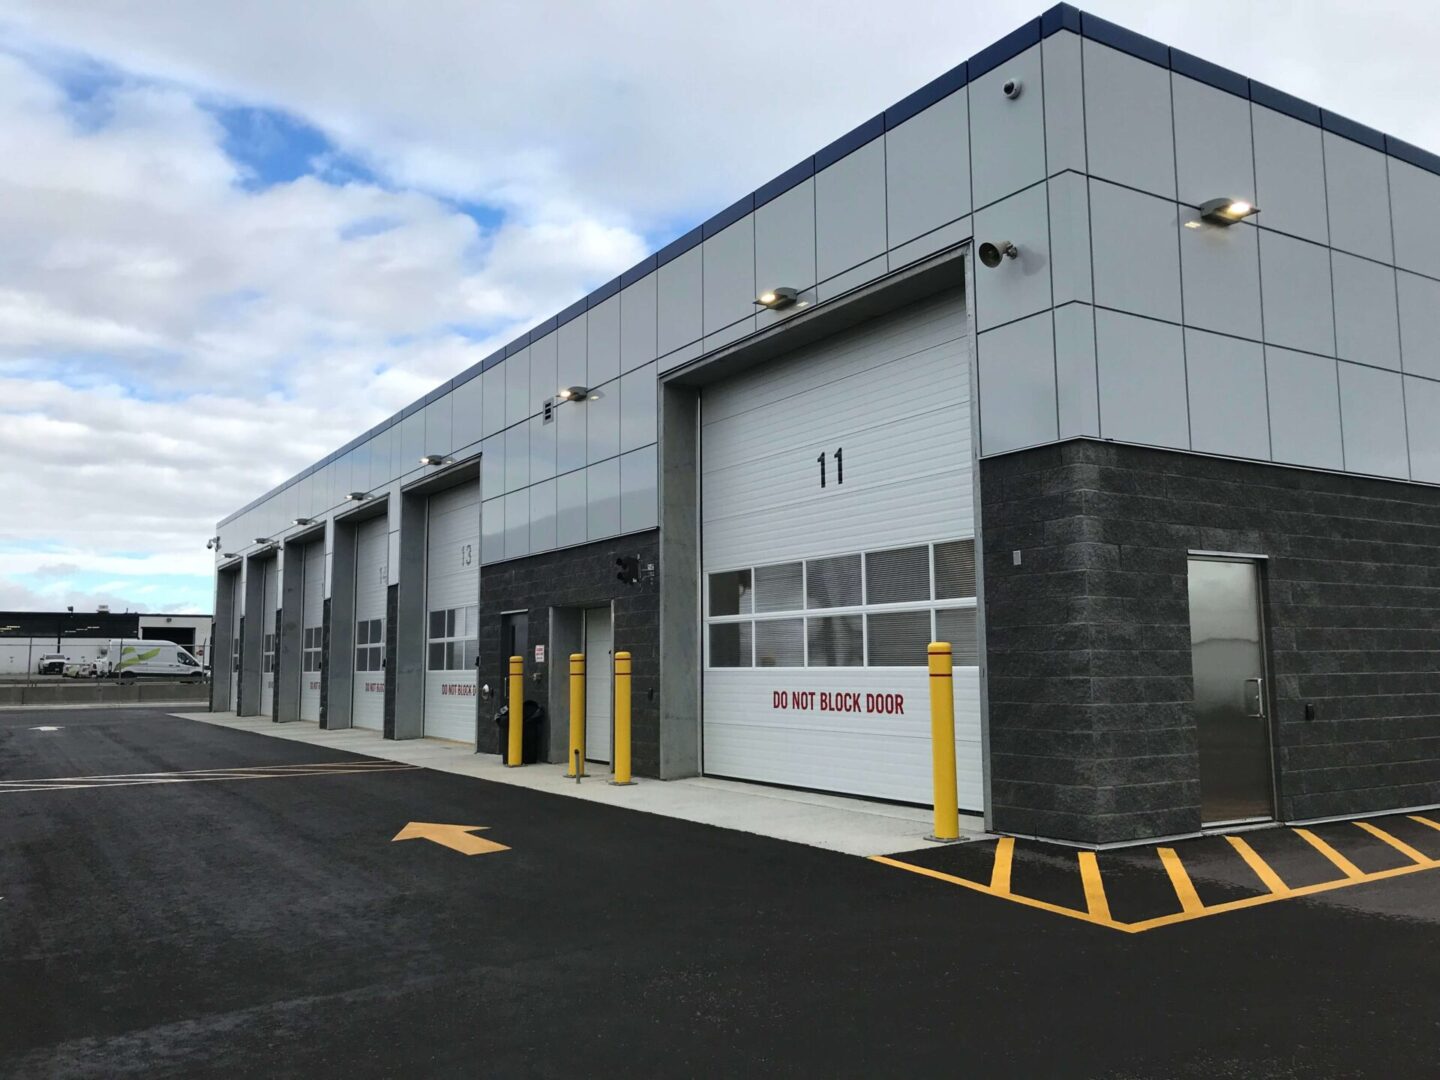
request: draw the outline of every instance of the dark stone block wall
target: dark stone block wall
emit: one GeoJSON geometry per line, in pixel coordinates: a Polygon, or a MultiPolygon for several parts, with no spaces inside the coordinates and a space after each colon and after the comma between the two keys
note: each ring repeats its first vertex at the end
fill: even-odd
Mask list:
{"type": "MultiPolygon", "coordinates": [[[[236,632],[239,636],[239,649],[236,655],[237,671],[244,672],[245,617],[242,615],[238,620],[238,627],[236,632]]],[[[237,678],[235,682],[236,688],[235,701],[231,703],[231,710],[238,714],[240,709],[244,694],[243,687],[244,678],[237,678]]]]}
{"type": "Polygon", "coordinates": [[[554,655],[549,642],[549,609],[595,607],[613,603],[614,649],[632,653],[632,764],[636,775],[658,776],[659,767],[658,592],[654,578],[627,585],[618,580],[615,560],[621,556],[638,556],[642,565],[658,566],[658,532],[652,531],[515,560],[482,568],[479,642],[480,664],[479,682],[493,687],[497,695],[488,701],[478,699],[482,752],[495,750],[483,733],[493,730],[492,718],[505,699],[509,657],[502,652],[502,611],[529,610],[525,695],[549,710],[547,679],[533,680],[535,645],[546,645],[546,667],[568,663],[568,658],[554,655]]]}
{"type": "Polygon", "coordinates": [[[395,670],[395,658],[397,654],[398,630],[398,584],[391,584],[387,586],[385,633],[384,673],[385,682],[383,706],[383,736],[388,739],[395,739],[396,710],[397,706],[395,670]]]}
{"type": "Polygon", "coordinates": [[[1099,844],[1192,831],[1201,825],[1188,611],[1187,559],[1190,549],[1268,555],[1262,566],[1279,819],[1296,820],[1440,803],[1440,489],[1079,440],[984,460],[981,476],[992,796],[995,829],[1099,844]],[[1315,705],[1315,720],[1305,720],[1305,703],[1315,705]]]}
{"type": "Polygon", "coordinates": [[[278,721],[279,715],[278,701],[282,679],[288,673],[283,673],[281,666],[282,653],[279,647],[279,634],[283,619],[283,612],[282,608],[277,608],[275,614],[275,634],[274,651],[272,655],[272,671],[273,677],[271,691],[271,707],[270,718],[278,721]]]}
{"type": "Polygon", "coordinates": [[[328,705],[328,672],[330,656],[331,599],[327,597],[323,600],[322,619],[322,636],[321,657],[319,718],[318,725],[322,729],[327,727],[328,705]]]}

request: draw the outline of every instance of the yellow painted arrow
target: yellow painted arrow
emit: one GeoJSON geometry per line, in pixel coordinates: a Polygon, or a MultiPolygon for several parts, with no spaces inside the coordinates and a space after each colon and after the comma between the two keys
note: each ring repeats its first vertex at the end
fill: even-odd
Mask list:
{"type": "Polygon", "coordinates": [[[466,855],[476,855],[511,850],[508,846],[470,834],[489,827],[419,822],[411,822],[392,838],[392,842],[416,839],[426,839],[466,855]]]}

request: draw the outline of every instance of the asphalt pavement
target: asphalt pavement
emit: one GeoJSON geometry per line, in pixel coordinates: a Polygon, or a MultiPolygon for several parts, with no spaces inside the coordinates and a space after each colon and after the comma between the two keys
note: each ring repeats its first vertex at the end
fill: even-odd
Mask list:
{"type": "MultiPolygon", "coordinates": [[[[1432,1077],[1440,1042],[1440,869],[1354,882],[1345,887],[1130,934],[869,859],[192,722],[141,708],[0,712],[0,1077],[882,1076],[923,1073],[986,1077],[1432,1077]],[[440,835],[475,854],[441,845],[412,822],[478,827],[440,835]]],[[[1087,900],[1068,874],[1075,852],[1022,846],[1013,853],[1013,884],[1079,910],[1087,900]]],[[[998,847],[992,841],[914,855],[913,865],[950,877],[993,882],[998,847]]],[[[1213,883],[1200,848],[1194,881],[1204,903],[1223,902],[1229,861],[1213,883]]],[[[1116,881],[1126,857],[1101,855],[1116,881]]],[[[1301,866],[1274,856],[1282,876],[1301,866]]]]}

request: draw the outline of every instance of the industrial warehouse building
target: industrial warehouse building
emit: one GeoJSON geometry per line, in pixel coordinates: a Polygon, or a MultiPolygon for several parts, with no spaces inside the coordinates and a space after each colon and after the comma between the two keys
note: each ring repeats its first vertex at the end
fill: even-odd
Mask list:
{"type": "Polygon", "coordinates": [[[91,612],[64,612],[0,611],[0,676],[12,676],[37,673],[39,658],[48,654],[60,654],[75,662],[96,660],[110,640],[165,640],[180,645],[207,666],[213,618],[209,615],[170,613],[118,613],[102,608],[91,612]]]}
{"type": "Polygon", "coordinates": [[[214,709],[378,730],[395,740],[438,735],[492,751],[508,655],[525,656],[527,695],[546,709],[545,756],[566,756],[566,654],[590,656],[588,758],[610,759],[608,654],[634,654],[634,770],[661,779],[703,774],[919,804],[931,799],[925,648],[932,638],[954,642],[960,804],[999,831],[1103,845],[1239,822],[1294,821],[1440,802],[1440,157],[1061,4],[875,117],[219,525],[214,709]]]}

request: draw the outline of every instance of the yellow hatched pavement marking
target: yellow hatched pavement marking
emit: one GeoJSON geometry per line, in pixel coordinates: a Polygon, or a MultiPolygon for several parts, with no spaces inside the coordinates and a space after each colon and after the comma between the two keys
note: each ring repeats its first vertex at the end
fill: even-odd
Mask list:
{"type": "Polygon", "coordinates": [[[1426,855],[1387,832],[1365,821],[1355,821],[1355,825],[1374,836],[1419,864],[1427,864],[1432,861],[1426,855]]]}
{"type": "Polygon", "coordinates": [[[1098,920],[1111,921],[1111,915],[1095,853],[1090,851],[1080,851],[1078,855],[1079,866],[1089,915],[1098,920]]]}
{"type": "MultiPolygon", "coordinates": [[[[1236,836],[1225,837],[1270,892],[1205,906],[1194,892],[1193,884],[1174,849],[1157,848],[1183,910],[1134,922],[1123,923],[1112,918],[1095,852],[1077,852],[1088,911],[1073,909],[1010,892],[1009,874],[1013,863],[1013,838],[1002,838],[996,849],[996,863],[988,885],[884,856],[870,856],[873,861],[1029,907],[1130,934],[1142,933],[1163,927],[1262,906],[1280,901],[1317,895],[1353,886],[1440,868],[1440,859],[1431,859],[1415,851],[1413,864],[1366,874],[1309,829],[1293,828],[1341,871],[1345,876],[1308,886],[1289,887],[1246,841],[1236,836]]],[[[1404,843],[1375,827],[1369,829],[1379,839],[1404,843]]],[[[1411,815],[1413,819],[1440,831],[1440,825],[1430,819],[1411,815]]]]}
{"type": "Polygon", "coordinates": [[[1433,829],[1440,830],[1440,824],[1423,816],[1417,815],[1409,815],[1410,819],[1433,829]]]}
{"type": "Polygon", "coordinates": [[[1294,831],[1308,842],[1318,851],[1334,864],[1347,878],[1354,879],[1364,878],[1365,874],[1354,864],[1325,841],[1309,830],[1297,827],[1294,831]]]}
{"type": "Polygon", "coordinates": [[[1289,888],[1279,876],[1245,840],[1237,836],[1226,836],[1227,840],[1256,875],[1259,880],[1274,894],[1281,895],[1289,893],[1289,888]]]}
{"type": "Polygon", "coordinates": [[[1173,848],[1158,848],[1157,852],[1168,875],[1175,891],[1183,912],[1192,914],[1202,912],[1205,906],[1201,901],[1188,874],[1173,848]]]}
{"type": "Polygon", "coordinates": [[[1125,926],[1110,919],[1099,919],[1085,912],[1012,893],[997,893],[987,885],[881,855],[868,857],[873,861],[988,895],[996,896],[1015,903],[1090,923],[1123,930],[1125,926]]]}
{"type": "Polygon", "coordinates": [[[1009,894],[1011,885],[1011,875],[1013,860],[1014,837],[1001,837],[997,844],[990,886],[991,890],[1001,894],[1009,894]]]}

